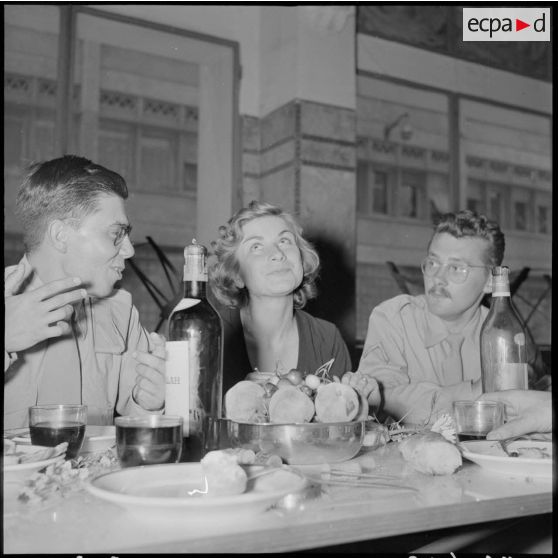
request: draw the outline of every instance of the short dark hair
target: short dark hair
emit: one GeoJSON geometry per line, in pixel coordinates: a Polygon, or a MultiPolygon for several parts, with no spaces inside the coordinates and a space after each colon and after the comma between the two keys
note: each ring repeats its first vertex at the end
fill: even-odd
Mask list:
{"type": "Polygon", "coordinates": [[[480,215],[470,210],[463,210],[453,213],[446,213],[439,216],[434,223],[434,234],[447,233],[456,238],[461,238],[465,237],[485,239],[488,243],[488,249],[485,255],[484,261],[491,266],[500,266],[503,260],[505,248],[505,237],[497,222],[490,220],[485,215],[480,215]]]}
{"type": "Polygon", "coordinates": [[[117,196],[123,199],[129,197],[125,180],[119,174],[80,156],[72,155],[65,155],[58,158],[32,165],[19,190],[16,201],[16,212],[22,223],[24,234],[24,242],[27,252],[37,247],[43,240],[48,224],[55,219],[64,219],[69,217],[81,219],[97,210],[99,197],[104,194],[117,196]]]}
{"type": "Polygon", "coordinates": [[[235,253],[243,238],[243,226],[248,222],[260,217],[271,216],[281,217],[288,225],[295,237],[296,244],[300,251],[303,270],[303,280],[294,292],[294,308],[303,308],[308,300],[315,297],[317,293],[315,282],[319,272],[320,263],[318,253],[310,243],[302,235],[302,229],[291,214],[276,206],[263,202],[253,201],[246,207],[241,209],[229,220],[227,224],[219,228],[220,238],[212,243],[215,256],[209,266],[212,291],[220,302],[229,307],[244,307],[248,302],[249,294],[245,286],[240,288],[237,283],[240,278],[240,267],[235,253]]]}

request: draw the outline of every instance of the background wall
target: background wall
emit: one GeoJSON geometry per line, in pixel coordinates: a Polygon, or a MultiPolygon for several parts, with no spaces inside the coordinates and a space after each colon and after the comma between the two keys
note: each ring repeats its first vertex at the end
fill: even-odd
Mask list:
{"type": "MultiPolygon", "coordinates": [[[[313,312],[338,323],[351,347],[365,336],[369,312],[377,303],[400,292],[384,262],[391,259],[411,271],[417,266],[431,232],[430,202],[434,200],[440,210],[464,207],[480,188],[474,180],[484,181],[485,197],[489,201],[493,182],[508,196],[509,222],[504,225],[507,241],[506,263],[515,269],[527,264],[534,270],[522,291],[527,301],[537,301],[547,288],[542,273],[551,272],[551,233],[516,230],[512,208],[531,196],[532,207],[551,206],[551,83],[437,52],[445,43],[427,28],[412,27],[402,6],[400,17],[394,19],[387,6],[362,8],[360,33],[356,27],[354,5],[323,6],[95,4],[97,10],[161,24],[238,43],[240,58],[239,98],[241,175],[235,187],[239,205],[257,198],[279,203],[298,215],[305,230],[320,247],[324,260],[320,298],[310,307],[313,312]],[[380,214],[374,204],[375,172],[397,169],[386,214],[380,214]],[[413,128],[413,138],[402,140],[399,127],[386,139],[385,128],[405,111],[413,128]],[[405,215],[397,192],[410,192],[415,188],[418,215],[405,215]],[[407,187],[401,168],[425,174],[424,183],[407,187]],[[424,49],[404,43],[415,40],[414,31],[429,39],[424,49]],[[394,31],[396,39],[362,33],[371,29],[394,31]],[[370,212],[364,207],[363,188],[370,190],[370,212]],[[455,174],[449,162],[459,158],[459,174],[455,174]]],[[[158,321],[158,311],[133,273],[128,271],[126,278],[149,328],[158,321]]],[[[156,283],[163,287],[167,280],[148,245],[138,248],[137,260],[156,283]]],[[[550,340],[550,299],[547,295],[533,318],[539,338],[550,340]]],[[[182,242],[164,245],[180,274],[182,242]]],[[[7,232],[4,247],[18,240],[7,232]]],[[[429,25],[430,16],[419,24],[429,25]]]]}

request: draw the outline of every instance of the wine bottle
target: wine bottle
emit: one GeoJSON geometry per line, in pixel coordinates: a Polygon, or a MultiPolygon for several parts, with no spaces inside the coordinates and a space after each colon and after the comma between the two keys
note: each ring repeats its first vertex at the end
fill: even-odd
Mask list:
{"type": "Polygon", "coordinates": [[[221,418],[222,394],[222,347],[223,339],[221,318],[207,298],[207,249],[194,240],[184,249],[184,297],[176,306],[169,317],[167,342],[165,414],[178,414],[184,418],[183,436],[184,436],[181,461],[199,461],[206,452],[206,437],[211,419],[221,418]]]}
{"type": "Polygon", "coordinates": [[[528,389],[528,372],[526,338],[524,329],[511,300],[508,274],[510,270],[504,266],[495,266],[492,273],[492,297],[490,310],[482,327],[480,335],[482,387],[484,392],[490,392],[511,389],[528,389]]]}

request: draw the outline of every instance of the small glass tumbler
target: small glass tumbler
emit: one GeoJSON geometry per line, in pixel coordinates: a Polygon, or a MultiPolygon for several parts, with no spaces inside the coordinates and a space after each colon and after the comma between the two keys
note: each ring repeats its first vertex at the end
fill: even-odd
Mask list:
{"type": "Polygon", "coordinates": [[[31,441],[33,445],[53,447],[64,442],[68,442],[65,459],[72,459],[77,456],[83,445],[87,421],[87,406],[76,404],[54,404],[50,405],[38,405],[29,407],[29,424],[31,441]]]}
{"type": "Polygon", "coordinates": [[[483,400],[475,400],[473,401],[454,401],[453,406],[457,437],[460,442],[474,440],[484,440],[489,432],[503,424],[505,417],[505,408],[502,402],[483,400]]]}
{"type": "Polygon", "coordinates": [[[175,463],[179,461],[182,449],[183,425],[183,420],[182,416],[166,415],[146,415],[142,416],[123,416],[115,418],[117,453],[121,466],[126,467],[170,463],[175,463]]]}

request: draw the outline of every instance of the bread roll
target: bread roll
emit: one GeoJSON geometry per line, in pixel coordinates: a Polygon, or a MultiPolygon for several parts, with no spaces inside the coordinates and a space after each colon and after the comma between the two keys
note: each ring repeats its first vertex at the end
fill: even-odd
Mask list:
{"type": "Polygon", "coordinates": [[[230,452],[218,450],[207,453],[201,461],[201,465],[207,482],[207,496],[212,497],[226,496],[243,493],[246,489],[247,483],[247,477],[246,473],[238,463],[238,452],[230,452]]]}
{"type": "Polygon", "coordinates": [[[435,475],[443,475],[452,474],[456,469],[462,465],[462,459],[461,454],[455,445],[447,441],[441,434],[435,432],[428,431],[413,435],[399,442],[399,449],[404,459],[416,470],[423,473],[435,475]]]}

